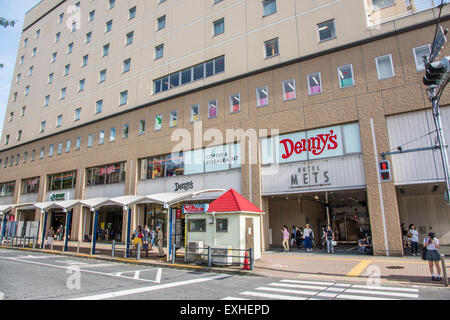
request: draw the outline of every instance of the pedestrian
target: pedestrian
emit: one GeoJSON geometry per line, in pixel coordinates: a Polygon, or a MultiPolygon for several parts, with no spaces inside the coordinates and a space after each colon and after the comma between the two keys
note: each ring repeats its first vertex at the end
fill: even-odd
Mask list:
{"type": "Polygon", "coordinates": [[[401,230],[403,242],[403,247],[406,248],[408,247],[407,238],[407,231],[405,227],[405,223],[401,223],[401,230]]]}
{"type": "Polygon", "coordinates": [[[62,236],[63,232],[63,225],[59,225],[59,228],[58,226],[56,234],[57,236],[57,240],[60,241],[61,241],[62,236]]]}
{"type": "Polygon", "coordinates": [[[157,240],[159,253],[159,257],[163,257],[165,256],[164,251],[162,247],[163,241],[163,233],[158,225],[156,229],[157,236],[157,240]]]}
{"type": "Polygon", "coordinates": [[[321,237],[320,248],[318,249],[322,250],[326,245],[327,243],[327,228],[326,226],[322,226],[321,229],[321,237]]]}
{"type": "Polygon", "coordinates": [[[335,240],[335,236],[334,232],[331,227],[331,225],[328,225],[326,232],[326,236],[327,250],[328,253],[335,253],[333,243],[335,240]]]}
{"type": "Polygon", "coordinates": [[[441,258],[439,251],[438,252],[439,246],[439,241],[433,232],[430,232],[424,240],[424,250],[426,250],[425,260],[429,261],[429,269],[432,276],[432,281],[441,281],[441,270],[439,262],[440,262],[441,258]],[[436,269],[437,274],[433,274],[433,262],[436,269]]]}
{"type": "Polygon", "coordinates": [[[305,247],[307,250],[307,252],[312,252],[312,243],[314,236],[313,230],[311,229],[309,224],[306,224],[305,228],[303,232],[305,243],[305,247]]]}
{"type": "Polygon", "coordinates": [[[153,247],[155,243],[155,241],[156,233],[152,225],[150,233],[151,244],[151,249],[150,247],[151,251],[153,247]]]}
{"type": "Polygon", "coordinates": [[[370,248],[371,246],[367,240],[367,238],[368,237],[364,236],[358,241],[358,249],[359,253],[364,255],[367,254],[365,253],[370,254],[370,248]]]}
{"type": "Polygon", "coordinates": [[[411,254],[414,256],[418,255],[418,249],[419,235],[414,224],[411,224],[409,230],[408,235],[411,240],[411,254]]]}
{"type": "Polygon", "coordinates": [[[296,228],[293,224],[291,234],[291,239],[290,246],[292,247],[294,244],[296,237],[296,228]]]}
{"type": "Polygon", "coordinates": [[[303,234],[302,229],[301,227],[298,227],[296,231],[296,244],[299,250],[301,247],[301,243],[303,234]]]}
{"type": "Polygon", "coordinates": [[[147,225],[145,225],[143,229],[143,242],[147,244],[148,244],[149,235],[150,231],[147,225]]]}
{"type": "Polygon", "coordinates": [[[49,245],[51,248],[52,242],[53,244],[53,239],[55,235],[55,233],[53,227],[50,227],[50,228],[47,233],[47,241],[46,245],[49,245]]]}
{"type": "Polygon", "coordinates": [[[282,232],[282,238],[283,236],[282,245],[285,253],[289,251],[289,232],[287,226],[284,225],[281,230],[282,232]]]}

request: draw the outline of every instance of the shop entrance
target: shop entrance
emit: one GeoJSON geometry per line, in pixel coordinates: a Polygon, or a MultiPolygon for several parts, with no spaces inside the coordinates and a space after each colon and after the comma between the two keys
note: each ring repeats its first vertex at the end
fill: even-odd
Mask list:
{"type": "MultiPolygon", "coordinates": [[[[53,211],[51,215],[50,223],[50,227],[53,227],[54,233],[55,231],[55,236],[58,241],[60,241],[64,239],[66,230],[65,231],[66,225],[66,219],[67,213],[66,213],[62,211],[53,211]]],[[[73,222],[73,219],[71,219],[68,232],[69,237],[70,239],[71,230],[73,222]]]]}
{"type": "Polygon", "coordinates": [[[114,240],[117,242],[122,242],[122,236],[123,214],[123,208],[116,206],[104,206],[99,209],[98,222],[97,239],[98,241],[111,242],[114,240]]]}

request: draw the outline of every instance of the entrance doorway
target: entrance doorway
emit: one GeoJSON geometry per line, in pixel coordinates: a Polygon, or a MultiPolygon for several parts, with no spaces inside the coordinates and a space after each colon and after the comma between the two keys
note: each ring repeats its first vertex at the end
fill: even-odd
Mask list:
{"type": "Polygon", "coordinates": [[[122,207],[116,206],[104,206],[99,209],[98,221],[97,240],[100,241],[111,242],[114,240],[118,242],[122,242],[123,209],[122,207]]]}

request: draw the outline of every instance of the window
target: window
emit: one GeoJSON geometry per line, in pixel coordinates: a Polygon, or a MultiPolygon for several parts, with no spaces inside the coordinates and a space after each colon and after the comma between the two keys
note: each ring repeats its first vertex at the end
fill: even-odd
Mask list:
{"type": "Polygon", "coordinates": [[[282,82],[283,94],[283,101],[287,101],[291,100],[296,99],[296,92],[295,79],[291,79],[289,80],[285,80],[282,82]]]}
{"type": "Polygon", "coordinates": [[[41,147],[40,154],[40,159],[43,159],[45,150],[45,147],[41,147]]]}
{"type": "Polygon", "coordinates": [[[216,232],[228,232],[228,219],[216,219],[216,232]]]}
{"type": "Polygon", "coordinates": [[[49,150],[49,157],[52,157],[53,155],[54,146],[55,145],[51,144],[49,150]]]}
{"type": "Polygon", "coordinates": [[[88,55],[84,55],[86,56],[83,56],[82,61],[82,67],[85,67],[88,63],[89,56],[88,55]]]}
{"type": "Polygon", "coordinates": [[[160,30],[165,28],[166,22],[166,17],[165,15],[160,17],[157,20],[157,30],[160,30]]]}
{"type": "Polygon", "coordinates": [[[278,42],[278,38],[274,38],[276,39],[272,39],[265,42],[265,50],[266,58],[268,58],[279,55],[278,42]]]}
{"type": "Polygon", "coordinates": [[[18,165],[20,161],[20,154],[17,154],[16,159],[16,165],[18,165]]]}
{"type": "Polygon", "coordinates": [[[107,8],[111,9],[114,8],[115,4],[115,0],[109,0],[109,7],[107,8]]]}
{"type": "MultiPolygon", "coordinates": [[[[0,197],[14,196],[15,185],[15,182],[13,181],[14,182],[9,182],[0,184],[0,197]]],[[[4,162],[7,163],[7,161],[4,162]]]]}
{"type": "Polygon", "coordinates": [[[430,50],[430,45],[423,45],[425,46],[418,47],[413,49],[414,59],[415,59],[416,71],[419,72],[425,70],[425,66],[423,57],[426,56],[427,58],[430,54],[431,48],[430,50]]]}
{"type": "Polygon", "coordinates": [[[12,122],[13,121],[14,113],[15,112],[10,112],[9,117],[9,122],[12,122]]]}
{"type": "Polygon", "coordinates": [[[70,152],[71,146],[71,140],[67,140],[66,144],[66,148],[65,152],[68,153],[70,152]]]}
{"type": "Polygon", "coordinates": [[[55,43],[58,43],[60,40],[61,35],[60,32],[58,32],[55,37],[55,43]]]}
{"type": "Polygon", "coordinates": [[[26,38],[25,40],[24,38],[23,47],[27,47],[28,43],[28,38],[26,38]]]}
{"type": "Polygon", "coordinates": [[[70,31],[75,32],[77,28],[77,23],[75,20],[72,24],[72,30],[70,31]]]}
{"type": "Polygon", "coordinates": [[[74,46],[73,42],[68,45],[67,54],[71,54],[73,50],[73,46],[74,46]]]}
{"type": "Polygon", "coordinates": [[[13,95],[13,102],[16,102],[17,98],[17,92],[14,92],[13,95]]]}
{"type": "Polygon", "coordinates": [[[188,83],[192,81],[192,68],[189,68],[182,71],[181,72],[181,85],[188,83]]]}
{"type": "Polygon", "coordinates": [[[58,115],[60,116],[57,116],[57,120],[56,127],[61,127],[62,123],[62,115],[58,115]]]}
{"type": "Polygon", "coordinates": [[[111,31],[112,29],[112,25],[113,21],[111,20],[106,23],[105,33],[107,33],[111,31]]]}
{"type": "Polygon", "coordinates": [[[395,77],[395,73],[393,67],[392,55],[391,54],[375,58],[378,76],[378,80],[382,80],[395,77]]]}
{"type": "Polygon", "coordinates": [[[35,177],[37,178],[26,179],[22,180],[22,188],[21,193],[24,194],[38,193],[39,189],[40,177],[35,177]]]}
{"type": "Polygon", "coordinates": [[[40,35],[40,29],[36,31],[36,34],[35,39],[39,39],[40,35]]]}
{"type": "Polygon", "coordinates": [[[89,134],[88,137],[88,142],[87,147],[92,147],[93,143],[93,134],[89,134]]]}
{"type": "Polygon", "coordinates": [[[354,84],[353,69],[351,64],[350,64],[338,68],[338,75],[340,88],[344,88],[346,87],[353,86],[354,84]]]}
{"type": "Polygon", "coordinates": [[[318,24],[319,38],[320,42],[336,38],[336,33],[334,20],[329,21],[318,24]]]}
{"type": "Polygon", "coordinates": [[[171,110],[170,115],[169,124],[170,128],[176,127],[178,118],[178,111],[176,110],[172,111],[171,110]]]}
{"type": "Polygon", "coordinates": [[[34,149],[33,148],[31,155],[31,161],[35,161],[36,154],[36,150],[34,149]]]}
{"type": "Polygon", "coordinates": [[[129,20],[134,19],[136,16],[136,6],[130,9],[129,10],[129,20]]]}
{"type": "Polygon", "coordinates": [[[127,139],[129,135],[129,124],[127,123],[123,125],[123,133],[122,137],[123,139],[127,139]]]}
{"type": "Polygon", "coordinates": [[[96,102],[96,114],[103,112],[102,111],[103,105],[103,100],[100,100],[96,102]]]}
{"type": "Polygon", "coordinates": [[[140,163],[140,169],[141,167],[140,176],[140,180],[152,179],[156,179],[165,176],[165,157],[163,156],[156,156],[158,157],[153,157],[146,159],[141,160],[140,163]]]}
{"type": "Polygon", "coordinates": [[[28,96],[30,91],[30,86],[26,86],[25,91],[25,96],[28,96]]]}
{"type": "Polygon", "coordinates": [[[190,120],[191,122],[198,121],[199,119],[199,105],[197,104],[192,106],[191,105],[190,111],[191,109],[190,116],[190,120]]]}
{"type": "Polygon", "coordinates": [[[70,75],[69,74],[70,68],[70,64],[65,66],[64,76],[70,75]]]}
{"type": "Polygon", "coordinates": [[[132,44],[134,40],[134,32],[132,31],[133,32],[129,32],[126,36],[126,42],[125,44],[126,46],[132,44]]]}
{"type": "Polygon", "coordinates": [[[112,127],[110,130],[110,136],[109,141],[111,142],[115,141],[116,133],[116,128],[112,127]]]}
{"type": "Polygon", "coordinates": [[[41,124],[40,128],[40,132],[43,133],[45,130],[46,125],[46,121],[42,121],[41,124]]]}
{"type": "Polygon", "coordinates": [[[145,133],[146,127],[146,121],[145,119],[141,119],[139,122],[139,134],[141,135],[145,133]]]}
{"type": "Polygon", "coordinates": [[[208,119],[215,118],[218,116],[217,110],[218,106],[217,100],[212,100],[208,102],[208,119]]]}
{"type": "Polygon", "coordinates": [[[16,83],[19,83],[21,79],[21,75],[20,72],[17,76],[16,81],[16,83]]]}
{"type": "Polygon", "coordinates": [[[104,130],[101,130],[99,134],[99,145],[103,145],[104,143],[105,138],[105,134],[104,130]]]}
{"type": "Polygon", "coordinates": [[[169,89],[175,88],[175,87],[179,86],[180,77],[180,73],[174,73],[170,75],[170,79],[169,83],[170,87],[169,89]]]}
{"type": "Polygon", "coordinates": [[[233,113],[240,112],[240,94],[232,94],[234,95],[230,95],[230,113],[233,113]]]}
{"type": "Polygon", "coordinates": [[[62,88],[64,89],[61,89],[60,99],[62,100],[66,98],[66,93],[67,89],[66,88],[62,88]]]}
{"type": "Polygon", "coordinates": [[[90,32],[86,34],[85,40],[85,44],[87,44],[91,42],[92,38],[92,32],[90,32]]]}
{"type": "Polygon", "coordinates": [[[110,184],[121,183],[125,182],[125,163],[117,163],[115,164],[105,165],[97,167],[89,168],[87,170],[86,181],[87,179],[87,186],[92,186],[110,184]]]}
{"type": "Polygon", "coordinates": [[[54,52],[52,55],[51,62],[54,63],[56,62],[57,52],[54,52]]]}
{"type": "Polygon", "coordinates": [[[32,57],[36,56],[37,50],[36,46],[34,49],[33,47],[32,53],[32,57]]]}
{"type": "Polygon", "coordinates": [[[48,180],[49,184],[48,187],[48,191],[52,191],[68,189],[73,189],[76,187],[76,183],[77,171],[72,171],[68,172],[60,173],[50,175],[48,176],[48,180]]]}
{"type": "Polygon", "coordinates": [[[269,104],[268,93],[268,87],[266,86],[258,88],[257,87],[256,91],[257,107],[261,107],[265,106],[269,104]]]}
{"type": "Polygon", "coordinates": [[[106,69],[101,71],[100,70],[99,79],[99,83],[101,83],[105,81],[106,79],[106,74],[107,70],[106,69]]]}
{"type": "Polygon", "coordinates": [[[155,47],[155,60],[163,57],[164,49],[164,44],[162,44],[155,47]]]}
{"type": "Polygon", "coordinates": [[[190,219],[188,220],[189,226],[189,232],[206,232],[206,219],[190,219]]]}
{"type": "Polygon", "coordinates": [[[128,91],[124,91],[120,93],[120,104],[121,106],[127,104],[128,100],[128,91]]]}
{"type": "Polygon", "coordinates": [[[184,159],[183,152],[178,152],[180,153],[174,153],[166,155],[165,163],[166,165],[166,172],[165,177],[179,176],[184,174],[184,159]]]}
{"type": "Polygon", "coordinates": [[[90,22],[94,20],[95,16],[95,10],[94,10],[89,13],[89,17],[88,22],[90,22]]]}
{"type": "Polygon", "coordinates": [[[58,145],[57,154],[60,155],[62,154],[63,143],[61,142],[59,142],[58,145]]]}
{"type": "Polygon", "coordinates": [[[54,75],[52,72],[50,75],[49,73],[48,80],[48,84],[49,84],[53,83],[53,79],[54,75]]]}
{"type": "Polygon", "coordinates": [[[84,91],[85,87],[85,79],[83,79],[79,81],[79,86],[78,91],[80,92],[84,91]]]}
{"type": "Polygon", "coordinates": [[[78,137],[76,141],[76,149],[77,151],[80,150],[81,144],[81,137],[78,137]]]}
{"type": "Polygon", "coordinates": [[[308,93],[309,95],[313,95],[317,94],[322,93],[321,73],[320,72],[318,73],[311,74],[307,76],[308,89],[308,93]]]}
{"type": "Polygon", "coordinates": [[[154,130],[157,131],[162,129],[162,125],[163,115],[161,114],[159,114],[155,116],[155,126],[154,130]]]}
{"type": "Polygon", "coordinates": [[[125,73],[129,71],[130,71],[131,65],[131,58],[124,60],[123,63],[123,73],[125,73]]]}
{"type": "Polygon", "coordinates": [[[21,115],[19,116],[24,117],[25,116],[26,106],[23,106],[22,108],[21,115]]]}
{"type": "Polygon", "coordinates": [[[58,21],[58,23],[62,23],[63,22],[64,14],[65,13],[61,13],[59,16],[58,21]]]}
{"type": "MultiPolygon", "coordinates": [[[[28,159],[28,152],[24,152],[23,164],[24,163],[26,163],[28,159]]],[[[0,162],[1,164],[1,160],[0,162]]]]}
{"type": "Polygon", "coordinates": [[[48,106],[49,104],[50,97],[48,94],[46,97],[45,95],[44,102],[44,107],[48,106]]]}
{"type": "Polygon", "coordinates": [[[82,108],[77,108],[75,111],[75,115],[74,119],[75,121],[79,121],[81,118],[81,114],[82,108]]]}
{"type": "Polygon", "coordinates": [[[103,46],[103,57],[107,56],[109,53],[110,44],[107,44],[103,46]]]}
{"type": "Polygon", "coordinates": [[[380,9],[382,9],[391,6],[395,5],[395,0],[372,0],[373,6],[375,10],[380,9]]]}
{"type": "Polygon", "coordinates": [[[32,76],[33,70],[34,67],[33,66],[29,67],[29,69],[28,76],[32,76]]]}
{"type": "Polygon", "coordinates": [[[214,22],[213,23],[213,32],[214,36],[216,36],[220,34],[224,33],[225,30],[223,29],[225,28],[224,24],[224,20],[223,18],[214,22]]]}
{"type": "Polygon", "coordinates": [[[22,136],[22,130],[18,130],[17,135],[17,141],[20,141],[22,136]]]}
{"type": "Polygon", "coordinates": [[[276,1],[274,0],[265,0],[267,1],[262,1],[263,9],[263,16],[267,16],[273,14],[277,12],[276,3],[276,1]]]}
{"type": "Polygon", "coordinates": [[[24,62],[24,56],[21,56],[20,60],[20,64],[23,64],[24,62]]]}

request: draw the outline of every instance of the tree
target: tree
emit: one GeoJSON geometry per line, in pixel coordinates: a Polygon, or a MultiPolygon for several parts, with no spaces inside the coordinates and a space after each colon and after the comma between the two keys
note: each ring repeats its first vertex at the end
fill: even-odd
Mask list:
{"type": "MultiPolygon", "coordinates": [[[[0,26],[6,28],[10,26],[10,27],[14,27],[14,26],[16,22],[15,20],[9,20],[2,17],[0,17],[0,26]]],[[[1,62],[0,64],[0,68],[3,68],[4,65],[1,62]]]]}

